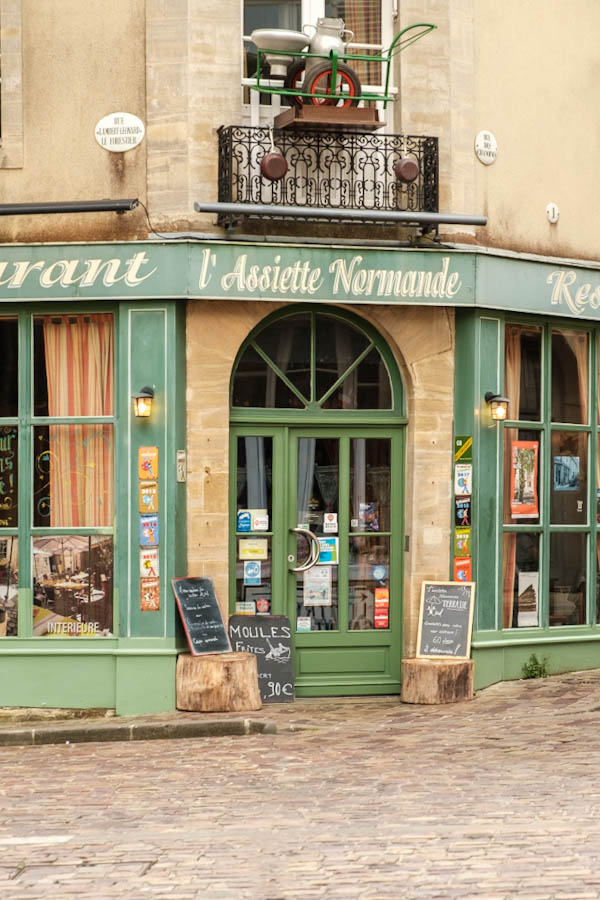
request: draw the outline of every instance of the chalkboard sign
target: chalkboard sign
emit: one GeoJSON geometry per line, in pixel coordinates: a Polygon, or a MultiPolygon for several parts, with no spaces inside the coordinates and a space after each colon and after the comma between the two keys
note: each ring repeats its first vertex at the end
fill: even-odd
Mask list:
{"type": "Polygon", "coordinates": [[[468,659],[470,655],[470,646],[474,604],[475,584],[471,582],[424,582],[422,586],[416,657],[448,657],[456,659],[468,659]]]}
{"type": "Polygon", "coordinates": [[[216,597],[213,584],[209,578],[199,577],[179,577],[170,579],[189,647],[192,655],[227,652],[231,650],[216,597]]]}
{"type": "Polygon", "coordinates": [[[232,649],[236,652],[252,652],[257,658],[258,679],[262,702],[291,702],[294,698],[294,684],[291,648],[291,629],[289,619],[283,616],[267,616],[233,615],[229,622],[229,633],[232,649]]]}

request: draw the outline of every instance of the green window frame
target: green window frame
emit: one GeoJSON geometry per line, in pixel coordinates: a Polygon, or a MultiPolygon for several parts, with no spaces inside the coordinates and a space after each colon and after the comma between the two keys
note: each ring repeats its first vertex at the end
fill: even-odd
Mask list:
{"type": "MultiPolygon", "coordinates": [[[[598,624],[599,549],[598,508],[598,442],[600,437],[598,407],[598,361],[600,330],[589,323],[558,320],[543,321],[506,315],[499,360],[505,392],[511,402],[507,420],[499,425],[498,445],[499,471],[498,527],[499,543],[498,623],[505,636],[547,633],[554,635],[580,634],[583,627],[592,628],[598,624]],[[539,412],[528,414],[517,408],[511,392],[521,395],[511,379],[507,359],[509,351],[506,332],[513,326],[527,331],[538,330],[540,335],[539,412]],[[580,347],[575,365],[579,372],[584,361],[588,368],[584,395],[581,383],[562,382],[553,368],[553,341],[566,341],[565,335],[580,347]],[[524,464],[516,459],[521,452],[529,465],[537,454],[538,475],[536,488],[524,498],[515,487],[524,464]],[[560,421],[557,398],[561,393],[580,394],[580,406],[588,416],[568,415],[563,418],[585,418],[585,421],[560,421]],[[563,475],[564,463],[571,470],[563,475]]],[[[556,370],[561,359],[560,350],[555,350],[556,370]]]]}
{"type": "MultiPolygon", "coordinates": [[[[0,416],[0,436],[17,435],[17,454],[12,463],[16,465],[17,489],[17,521],[0,527],[0,550],[13,545],[16,538],[18,550],[17,566],[4,554],[0,560],[0,585],[6,577],[4,600],[8,601],[13,588],[14,572],[16,567],[18,596],[16,633],[10,631],[6,640],[37,638],[34,622],[36,568],[34,562],[34,543],[39,554],[44,542],[63,540],[63,549],[55,551],[57,556],[62,553],[60,572],[81,576],[78,587],[69,588],[73,596],[77,593],[90,611],[87,617],[72,613],[77,624],[48,630],[45,634],[57,638],[115,638],[118,633],[118,570],[115,548],[117,506],[116,475],[109,484],[103,483],[105,492],[112,493],[112,511],[107,524],[83,525],[41,525],[41,517],[34,512],[35,479],[40,467],[35,440],[46,434],[43,456],[48,457],[53,428],[56,435],[62,427],[72,443],[76,439],[80,445],[103,440],[110,447],[113,469],[117,471],[118,440],[117,417],[118,399],[117,384],[118,309],[113,305],[97,303],[73,307],[49,305],[0,305],[0,319],[16,320],[18,342],[17,405],[16,414],[0,416]],[[35,339],[34,319],[43,316],[74,321],[95,316],[112,317],[112,409],[110,415],[39,415],[35,407],[34,371],[35,367],[34,343],[35,339]],[[110,590],[105,582],[94,585],[91,572],[100,558],[102,572],[110,570],[110,590]],[[84,561],[88,571],[87,582],[82,573],[70,572],[67,567],[84,561]],[[95,618],[102,618],[103,626],[96,631],[82,626],[95,618]],[[96,615],[101,593],[106,599],[104,617],[96,615]]],[[[92,470],[97,459],[94,449],[84,465],[92,470]]],[[[53,601],[49,601],[46,612],[53,613],[53,601]]],[[[5,455],[11,449],[5,439],[5,455]]],[[[98,506],[97,496],[91,502],[98,506]]],[[[69,471],[74,472],[78,462],[69,471]]]]}

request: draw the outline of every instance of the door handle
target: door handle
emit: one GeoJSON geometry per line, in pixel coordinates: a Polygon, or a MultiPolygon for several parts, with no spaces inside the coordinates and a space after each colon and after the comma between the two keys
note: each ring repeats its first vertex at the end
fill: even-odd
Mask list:
{"type": "Polygon", "coordinates": [[[309,558],[306,562],[296,567],[291,567],[290,571],[298,573],[306,571],[316,565],[319,560],[320,554],[320,545],[317,537],[310,530],[298,527],[290,529],[292,532],[300,535],[306,539],[310,544],[311,550],[309,558]]]}

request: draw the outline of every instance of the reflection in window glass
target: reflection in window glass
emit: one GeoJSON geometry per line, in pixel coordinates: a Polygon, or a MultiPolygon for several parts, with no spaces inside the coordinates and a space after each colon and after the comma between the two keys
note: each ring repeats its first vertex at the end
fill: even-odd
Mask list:
{"type": "Polygon", "coordinates": [[[338,478],[339,454],[339,439],[301,438],[298,443],[297,510],[298,524],[306,526],[315,534],[323,535],[331,532],[326,531],[325,518],[328,513],[338,514],[339,495],[338,478]]]}
{"type": "Polygon", "coordinates": [[[504,524],[524,523],[537,524],[540,520],[540,473],[541,461],[540,452],[542,435],[540,431],[509,428],[504,428],[504,524]]]}
{"type": "Polygon", "coordinates": [[[587,535],[579,533],[551,533],[550,538],[550,575],[549,620],[551,626],[586,624],[586,565],[587,535]]]}
{"type": "Polygon", "coordinates": [[[389,613],[390,605],[389,582],[389,537],[370,536],[368,537],[352,537],[349,541],[349,611],[348,626],[350,630],[386,629],[390,627],[389,613]]]}
{"type": "Polygon", "coordinates": [[[508,419],[516,420],[540,421],[541,416],[541,328],[507,323],[505,335],[505,378],[504,391],[510,402],[508,419]]]}
{"type": "Polygon", "coordinates": [[[242,436],[237,438],[237,504],[238,518],[236,530],[239,532],[270,531],[272,526],[272,438],[260,436],[242,436]],[[241,509],[243,515],[238,515],[241,509]]]}
{"type": "Polygon", "coordinates": [[[391,444],[388,439],[372,439],[358,438],[351,440],[351,448],[350,493],[351,497],[350,524],[351,530],[360,532],[381,531],[390,531],[390,460],[391,444]]]}
{"type": "Polygon", "coordinates": [[[311,358],[310,343],[310,315],[297,315],[276,322],[264,329],[256,338],[256,342],[296,388],[301,392],[305,399],[309,402],[311,396],[310,373],[310,362],[311,358]]]}
{"type": "Polygon", "coordinates": [[[587,457],[588,435],[580,432],[553,431],[552,436],[552,456],[551,524],[587,524],[587,457]]]}
{"type": "Polygon", "coordinates": [[[77,535],[70,534],[33,538],[33,635],[48,637],[111,637],[113,628],[113,537],[101,535],[77,535]]]}
{"type": "MultiPolygon", "coordinates": [[[[301,0],[244,0],[244,34],[249,36],[253,30],[260,28],[276,28],[297,31],[301,30],[301,0]]],[[[251,77],[256,73],[257,52],[254,43],[247,43],[246,48],[244,76],[251,77]]]]}
{"type": "Polygon", "coordinates": [[[94,314],[92,315],[46,316],[34,318],[34,396],[35,414],[41,416],[111,416],[114,410],[114,378],[113,318],[111,314],[94,314]]]}
{"type": "Polygon", "coordinates": [[[239,408],[303,408],[304,404],[300,398],[295,395],[253,347],[249,346],[244,353],[238,364],[233,382],[232,399],[232,406],[239,408]]]}
{"type": "Polygon", "coordinates": [[[16,318],[2,318],[0,320],[0,346],[2,350],[2,359],[0,373],[0,417],[16,417],[18,413],[18,322],[16,318]]]}
{"type": "Polygon", "coordinates": [[[16,536],[5,536],[0,538],[0,636],[16,636],[18,629],[18,540],[16,536]]]}
{"type": "Polygon", "coordinates": [[[35,426],[34,431],[34,464],[33,479],[34,525],[56,527],[112,527],[114,518],[114,492],[113,425],[63,425],[35,426]]]}
{"type": "Polygon", "coordinates": [[[390,409],[392,403],[390,379],[385,365],[377,349],[373,349],[357,367],[352,370],[342,383],[322,405],[324,409],[390,409]]]}
{"type": "Polygon", "coordinates": [[[0,527],[17,527],[18,523],[18,430],[16,426],[0,426],[0,527]]]}
{"type": "Polygon", "coordinates": [[[540,580],[539,557],[539,535],[534,533],[504,533],[503,538],[503,582],[502,605],[502,628],[533,627],[540,625],[540,580]]]}
{"type": "Polygon", "coordinates": [[[367,348],[369,342],[365,335],[356,329],[343,322],[331,318],[318,317],[316,327],[316,398],[319,399],[328,391],[350,366],[355,359],[367,348]]]}
{"type": "Polygon", "coordinates": [[[588,335],[580,332],[560,331],[552,331],[552,421],[573,424],[587,424],[588,418],[588,335]]]}

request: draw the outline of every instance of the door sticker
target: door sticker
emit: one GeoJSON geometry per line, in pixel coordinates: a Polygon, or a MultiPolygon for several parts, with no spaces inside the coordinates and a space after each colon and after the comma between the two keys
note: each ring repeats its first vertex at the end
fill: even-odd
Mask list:
{"type": "Polygon", "coordinates": [[[243,583],[245,585],[259,585],[261,582],[261,562],[256,560],[248,560],[244,562],[243,583]]]}
{"type": "Polygon", "coordinates": [[[318,537],[320,548],[320,555],[318,565],[337,565],[339,557],[339,537],[318,537]]]}
{"type": "Polygon", "coordinates": [[[305,606],[332,606],[332,570],[330,566],[323,566],[321,567],[314,567],[308,570],[304,573],[303,596],[303,601],[305,606]]]}
{"type": "Polygon", "coordinates": [[[240,560],[260,560],[268,558],[268,539],[240,539],[238,556],[240,560]]]}
{"type": "Polygon", "coordinates": [[[337,534],[338,530],[338,517],[337,513],[331,512],[329,513],[325,513],[323,517],[323,532],[326,534],[337,534]]]}

